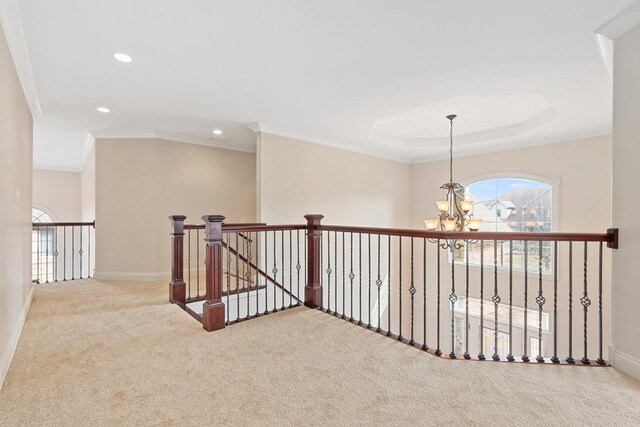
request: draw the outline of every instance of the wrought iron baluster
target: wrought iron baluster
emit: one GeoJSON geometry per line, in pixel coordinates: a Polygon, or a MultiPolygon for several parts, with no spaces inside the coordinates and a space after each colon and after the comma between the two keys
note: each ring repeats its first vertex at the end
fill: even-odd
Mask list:
{"type": "Polygon", "coordinates": [[[346,306],[345,302],[346,300],[346,296],[345,268],[346,270],[345,263],[345,232],[342,232],[342,311],[341,318],[344,319],[346,318],[345,311],[346,313],[346,306]]]}
{"type": "Polygon", "coordinates": [[[246,254],[245,259],[248,261],[242,264],[245,266],[245,287],[246,291],[247,311],[247,319],[250,314],[250,294],[252,282],[251,279],[251,234],[250,232],[246,234],[243,234],[244,240],[243,238],[245,254],[246,254]]]}
{"type": "Polygon", "coordinates": [[[584,354],[581,360],[582,363],[587,364],[591,363],[588,358],[587,351],[588,350],[587,333],[588,308],[591,304],[591,301],[588,296],[587,265],[587,243],[585,240],[584,245],[583,277],[584,283],[583,297],[580,300],[583,307],[584,318],[583,331],[583,336],[584,354]]]}
{"type": "MultiPolygon", "coordinates": [[[[79,267],[80,279],[84,278],[83,277],[83,228],[81,225],[79,228],[80,233],[79,240],[79,267]]],[[[48,249],[48,244],[47,246],[47,251],[48,249]]],[[[47,234],[47,238],[48,240],[48,236],[47,234]]],[[[48,264],[47,262],[47,266],[48,268],[48,264]]]]}
{"type": "Polygon", "coordinates": [[[358,276],[359,282],[358,280],[359,294],[359,308],[358,325],[362,325],[362,237],[361,233],[358,233],[359,248],[358,249],[358,276]]]}
{"type": "Polygon", "coordinates": [[[46,227],[45,230],[45,283],[49,283],[49,227],[46,227]]]}
{"type": "Polygon", "coordinates": [[[367,325],[367,329],[371,329],[372,325],[371,324],[371,279],[372,275],[371,260],[371,234],[368,234],[368,252],[367,256],[368,262],[368,299],[367,318],[368,322],[367,325]]]}
{"type": "Polygon", "coordinates": [[[188,243],[187,258],[188,264],[187,287],[188,297],[191,298],[191,236],[192,230],[190,229],[188,230],[187,231],[187,245],[188,243]]]}
{"type": "Polygon", "coordinates": [[[484,240],[480,240],[480,329],[479,333],[480,347],[480,352],[478,355],[478,360],[485,360],[484,349],[484,284],[484,240]]]}
{"type": "Polygon", "coordinates": [[[398,315],[399,319],[399,333],[397,339],[399,340],[403,340],[402,329],[402,236],[398,236],[399,258],[399,269],[398,273],[399,279],[399,311],[398,315]]]}
{"type": "Polygon", "coordinates": [[[427,239],[423,237],[423,344],[421,347],[422,350],[428,350],[427,340],[426,336],[427,324],[426,320],[427,308],[427,245],[427,239]]]}
{"type": "MultiPolygon", "coordinates": [[[[200,244],[199,229],[196,229],[196,280],[197,294],[199,294],[200,284],[200,252],[199,250],[200,244]]],[[[189,285],[189,297],[191,297],[190,284],[189,285]]],[[[227,251],[228,253],[228,248],[227,251]]]]}
{"type": "MultiPolygon", "coordinates": [[[[256,266],[255,270],[256,274],[255,288],[256,312],[255,317],[260,316],[259,305],[260,280],[260,259],[259,248],[260,250],[259,232],[256,230],[255,235],[256,266]]],[[[265,282],[266,285],[266,279],[265,282]]]]}
{"type": "Polygon", "coordinates": [[[293,307],[292,301],[293,287],[293,281],[292,270],[293,266],[292,259],[292,230],[289,230],[289,292],[289,308],[293,307]]]}
{"type": "Polygon", "coordinates": [[[278,273],[277,264],[277,255],[276,257],[277,249],[277,243],[276,245],[277,240],[276,229],[273,232],[273,265],[272,272],[274,281],[273,290],[274,288],[273,301],[273,313],[278,312],[277,305],[277,283],[277,271],[278,273]]]}
{"type": "MultiPolygon", "coordinates": [[[[300,273],[301,269],[300,258],[300,230],[296,230],[297,255],[296,272],[297,270],[297,299],[298,301],[296,305],[300,305],[300,273]]],[[[328,288],[330,287],[330,283],[328,283],[328,288]]]]}
{"type": "Polygon", "coordinates": [[[465,351],[463,356],[466,360],[471,358],[469,351],[469,289],[470,285],[469,262],[469,247],[470,243],[466,241],[465,246],[465,272],[466,276],[465,295],[465,351]]]}
{"type": "Polygon", "coordinates": [[[509,352],[507,356],[507,361],[513,362],[515,359],[513,355],[513,327],[512,329],[513,321],[513,240],[510,240],[509,245],[509,310],[509,352]]]}
{"type": "Polygon", "coordinates": [[[349,275],[350,283],[350,312],[349,321],[353,321],[353,281],[355,277],[353,270],[353,234],[351,231],[350,236],[350,271],[349,275]]]}
{"type": "Polygon", "coordinates": [[[239,234],[241,233],[235,232],[235,249],[236,255],[235,253],[236,271],[236,298],[237,312],[236,321],[239,321],[240,317],[240,285],[239,254],[241,250],[239,244],[239,234]]]}
{"type": "MultiPolygon", "coordinates": [[[[268,231],[264,231],[264,260],[265,282],[265,309],[264,313],[266,316],[269,312],[268,307],[268,290],[269,286],[268,269],[269,264],[268,263],[268,231]]],[[[275,278],[272,287],[275,295],[275,278]]],[[[306,262],[305,265],[306,267],[306,262]]]]}
{"type": "Polygon", "coordinates": [[[498,314],[499,306],[501,299],[498,293],[498,253],[497,248],[498,244],[497,240],[494,240],[494,293],[492,299],[493,304],[494,302],[494,352],[491,358],[495,361],[500,361],[500,356],[498,353],[498,314]]]}
{"type": "Polygon", "coordinates": [[[455,344],[455,306],[457,298],[455,287],[455,244],[456,246],[455,240],[451,240],[450,248],[451,260],[451,281],[452,287],[451,292],[448,298],[450,302],[451,320],[451,350],[449,354],[451,359],[456,359],[455,344]]]}
{"type": "Polygon", "coordinates": [[[391,235],[389,235],[388,238],[388,296],[387,308],[388,316],[388,325],[387,336],[392,336],[391,315],[391,251],[392,247],[391,242],[391,235]]]}
{"type": "Polygon", "coordinates": [[[328,298],[326,312],[331,313],[330,305],[331,291],[331,275],[332,271],[331,266],[331,233],[329,230],[327,233],[327,267],[326,274],[327,272],[328,293],[327,291],[328,298]]]}
{"type": "Polygon", "coordinates": [[[378,326],[375,332],[381,332],[381,300],[380,298],[382,282],[380,274],[380,260],[381,254],[380,256],[381,242],[381,236],[382,235],[378,234],[377,245],[377,277],[376,281],[377,293],[377,302],[378,322],[378,326]]]}
{"type": "Polygon", "coordinates": [[[338,288],[337,290],[338,284],[338,235],[337,230],[334,234],[334,266],[335,270],[334,279],[334,298],[335,298],[333,315],[338,315],[338,288]]]}
{"type": "Polygon", "coordinates": [[[539,252],[538,257],[538,268],[539,272],[538,276],[539,285],[538,294],[536,298],[536,302],[538,305],[538,354],[536,358],[538,363],[543,363],[544,361],[542,345],[542,310],[543,306],[546,301],[543,295],[542,284],[542,241],[540,241],[538,251],[539,252]]]}
{"type": "Polygon", "coordinates": [[[525,240],[524,243],[524,329],[523,333],[524,337],[524,353],[522,357],[522,362],[529,362],[528,349],[528,274],[529,276],[528,267],[528,241],[525,240]]]}
{"type": "MultiPolygon", "coordinates": [[[[63,281],[66,281],[66,263],[67,265],[66,250],[67,246],[66,241],[66,226],[63,226],[63,281]]],[[[39,272],[39,259],[38,261],[38,274],[39,272]]],[[[38,255],[39,253],[39,246],[38,248],[38,255]]],[[[39,237],[39,232],[38,234],[38,239],[39,237]]],[[[39,281],[39,276],[38,279],[39,281]]]]}
{"type": "Polygon", "coordinates": [[[435,355],[440,356],[442,353],[440,343],[440,314],[441,292],[441,271],[440,273],[441,265],[441,261],[440,248],[441,250],[440,242],[440,238],[437,241],[437,296],[437,320],[436,318],[437,335],[436,339],[437,343],[437,347],[435,351],[435,355]]]}
{"type": "MultiPolygon", "coordinates": [[[[230,252],[231,244],[231,238],[230,233],[227,233],[227,249],[226,253],[227,257],[226,292],[227,302],[226,307],[226,324],[228,325],[230,322],[230,298],[231,290],[230,286],[231,282],[231,250],[230,252]]],[[[199,287],[197,292],[199,293],[199,287]]],[[[205,257],[206,259],[206,252],[205,257]]]]}
{"type": "Polygon", "coordinates": [[[553,258],[554,280],[554,304],[553,308],[554,316],[554,332],[553,351],[553,355],[551,359],[552,363],[559,363],[560,361],[557,355],[557,322],[558,324],[557,310],[558,296],[557,292],[558,286],[558,242],[554,240],[554,246],[553,250],[554,254],[553,258]]]}
{"type": "Polygon", "coordinates": [[[409,291],[411,299],[411,309],[410,316],[411,314],[410,335],[410,345],[415,345],[414,334],[414,297],[416,290],[414,283],[414,239],[412,236],[410,239],[410,250],[411,248],[410,257],[410,284],[409,291]]]}
{"type": "Polygon", "coordinates": [[[568,356],[566,359],[567,363],[573,364],[575,361],[572,351],[573,345],[572,346],[573,336],[572,306],[573,304],[573,249],[572,240],[569,243],[569,301],[569,349],[568,356]]]}
{"type": "Polygon", "coordinates": [[[72,267],[72,280],[75,280],[75,226],[72,226],[71,229],[72,233],[71,250],[72,257],[71,255],[72,267]]]}
{"type": "MultiPolygon", "coordinates": [[[[58,254],[59,256],[58,247],[58,231],[59,227],[57,226],[55,227],[54,228],[54,254],[53,252],[54,260],[53,264],[54,270],[54,281],[58,283],[58,272],[59,268],[58,263],[58,254]]],[[[90,251],[89,253],[89,260],[90,258],[90,251]]],[[[90,248],[90,243],[89,246],[90,248]]],[[[90,264],[89,267],[90,269],[90,264]]]]}
{"type": "Polygon", "coordinates": [[[606,363],[603,357],[603,243],[599,241],[599,261],[598,282],[599,316],[599,356],[595,362],[601,365],[606,363]]]}

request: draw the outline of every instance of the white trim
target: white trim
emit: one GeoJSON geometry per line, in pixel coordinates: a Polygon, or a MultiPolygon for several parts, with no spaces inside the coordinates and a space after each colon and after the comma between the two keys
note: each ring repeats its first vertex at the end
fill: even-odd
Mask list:
{"type": "Polygon", "coordinates": [[[42,110],[34,78],[20,12],[18,5],[16,0],[0,0],[0,25],[2,27],[23,91],[33,117],[38,119],[42,114],[42,110]]]}
{"type": "Polygon", "coordinates": [[[0,390],[1,390],[8,372],[20,338],[27,317],[32,303],[34,290],[34,286],[31,285],[28,297],[25,305],[24,306],[16,323],[0,360],[0,390]]]}
{"type": "Polygon", "coordinates": [[[52,171],[65,172],[76,173],[80,173],[81,171],[82,170],[74,167],[60,166],[52,165],[34,164],[33,166],[33,170],[52,171]]]}
{"type": "Polygon", "coordinates": [[[609,363],[615,368],[639,380],[640,380],[640,359],[634,357],[624,353],[616,350],[614,346],[610,345],[609,348],[609,363]]]}
{"type": "Polygon", "coordinates": [[[306,142],[330,147],[383,159],[401,162],[410,164],[412,161],[405,156],[400,156],[394,155],[390,156],[381,154],[374,149],[365,149],[353,144],[345,143],[311,134],[307,133],[271,125],[261,122],[256,122],[247,127],[257,134],[262,133],[298,140],[306,142]]]}
{"type": "Polygon", "coordinates": [[[103,280],[107,281],[111,280],[116,281],[143,281],[148,282],[168,280],[170,279],[170,272],[151,273],[151,272],[140,273],[126,272],[102,272],[96,271],[94,274],[93,279],[98,280],[103,280]]]}
{"type": "Polygon", "coordinates": [[[619,13],[595,30],[595,34],[600,34],[605,36],[611,40],[614,41],[626,33],[640,24],[640,2],[636,2],[619,13]]]}

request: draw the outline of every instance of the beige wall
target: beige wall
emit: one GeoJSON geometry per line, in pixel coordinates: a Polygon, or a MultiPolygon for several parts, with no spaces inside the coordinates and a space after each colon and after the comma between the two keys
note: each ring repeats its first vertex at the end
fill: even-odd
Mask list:
{"type": "MultiPolygon", "coordinates": [[[[559,220],[555,227],[557,231],[605,232],[611,225],[611,160],[612,146],[611,137],[599,137],[487,154],[454,158],[454,180],[464,184],[478,177],[509,175],[513,173],[534,175],[557,181],[559,185],[558,205],[553,207],[559,212],[559,220]]],[[[424,229],[423,219],[437,217],[435,201],[442,198],[443,192],[439,188],[449,177],[449,164],[448,160],[413,165],[412,170],[411,227],[424,229]]],[[[566,356],[568,344],[568,249],[565,243],[559,247],[558,289],[558,329],[559,355],[566,356]]],[[[574,356],[582,357],[582,313],[579,299],[582,295],[582,244],[574,247],[574,315],[573,334],[574,356]]],[[[597,352],[597,291],[598,269],[597,246],[589,246],[588,266],[588,278],[590,297],[593,303],[589,312],[589,351],[590,357],[597,352]]],[[[448,296],[451,292],[450,265],[445,251],[441,255],[441,276],[443,313],[442,335],[443,351],[450,352],[450,325],[448,296]]],[[[603,269],[604,283],[604,344],[610,341],[610,299],[611,251],[605,248],[603,269]]],[[[521,307],[524,303],[523,292],[524,274],[517,272],[514,281],[514,304],[521,307]]],[[[427,277],[428,283],[435,284],[437,279],[434,266],[436,255],[435,245],[429,244],[427,251],[429,273],[427,277]]],[[[552,311],[553,280],[551,275],[543,278],[543,292],[547,300],[544,311],[552,311]]],[[[503,302],[507,302],[508,289],[508,271],[498,271],[498,290],[503,302]]],[[[538,274],[529,274],[529,308],[538,308],[534,300],[538,291],[538,274]]],[[[493,269],[485,267],[485,300],[490,301],[493,291],[493,269]]],[[[457,296],[463,295],[465,267],[459,264],[456,268],[457,296]]],[[[431,346],[435,341],[435,312],[428,313],[428,342],[431,346]]],[[[478,297],[479,269],[471,267],[471,297],[478,297]]],[[[429,301],[436,300],[435,289],[431,286],[427,296],[429,301]]],[[[418,311],[417,318],[421,320],[422,310],[418,311]]],[[[546,342],[547,355],[551,344],[546,342]]],[[[416,280],[422,283],[421,273],[416,280]]],[[[416,256],[422,257],[421,249],[416,256]]],[[[603,354],[607,357],[606,347],[603,354]]],[[[419,326],[419,335],[423,329],[419,326]]]]}
{"type": "Polygon", "coordinates": [[[80,211],[81,221],[93,221],[95,218],[95,169],[96,165],[95,160],[95,144],[91,150],[87,158],[80,174],[80,211]]]}
{"type": "Polygon", "coordinates": [[[0,384],[4,382],[31,300],[32,293],[31,278],[31,219],[32,185],[32,118],[3,33],[0,30],[0,146],[2,150],[0,157],[0,353],[0,384]]]}
{"type": "Polygon", "coordinates": [[[42,209],[46,212],[51,215],[54,221],[63,222],[67,222],[80,221],[81,217],[80,194],[80,173],[48,170],[33,170],[33,206],[42,209]]]}
{"type": "Polygon", "coordinates": [[[96,278],[153,280],[168,277],[170,269],[170,228],[169,215],[182,214],[187,216],[187,223],[201,223],[201,216],[207,214],[224,214],[229,222],[255,222],[256,200],[255,154],[154,139],[98,139],[95,145],[96,254],[96,278]]]}
{"type": "Polygon", "coordinates": [[[640,225],[637,218],[640,210],[640,203],[638,199],[638,184],[640,177],[640,57],[640,25],[615,41],[614,48],[614,61],[613,172],[613,217],[615,226],[620,229],[620,249],[614,252],[613,261],[613,312],[612,327],[613,365],[640,379],[640,341],[636,327],[640,324],[640,311],[637,306],[640,301],[640,287],[637,263],[638,254],[640,254],[640,225]]]}
{"type": "Polygon", "coordinates": [[[325,216],[324,223],[332,224],[390,227],[407,227],[410,217],[409,211],[410,165],[402,163],[278,136],[262,133],[258,140],[259,175],[258,192],[260,199],[258,203],[261,221],[269,223],[304,223],[304,214],[319,213],[325,216]]]}

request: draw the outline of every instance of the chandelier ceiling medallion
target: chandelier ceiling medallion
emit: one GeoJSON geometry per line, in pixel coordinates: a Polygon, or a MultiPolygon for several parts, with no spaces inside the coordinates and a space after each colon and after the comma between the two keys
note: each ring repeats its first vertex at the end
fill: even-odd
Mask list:
{"type": "Polygon", "coordinates": [[[474,219],[471,212],[474,202],[471,200],[466,200],[462,191],[464,190],[463,186],[453,180],[453,121],[457,116],[453,114],[446,117],[450,122],[450,148],[449,152],[450,156],[449,169],[450,169],[449,182],[443,184],[440,188],[446,191],[445,199],[436,201],[436,203],[439,213],[437,219],[430,219],[424,220],[425,227],[429,230],[434,230],[439,229],[445,231],[471,231],[475,232],[479,230],[482,224],[482,219],[474,219]]]}

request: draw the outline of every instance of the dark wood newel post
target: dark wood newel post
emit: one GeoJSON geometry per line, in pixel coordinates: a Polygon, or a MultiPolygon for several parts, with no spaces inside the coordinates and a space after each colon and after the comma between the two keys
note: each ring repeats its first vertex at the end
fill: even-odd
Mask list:
{"type": "Polygon", "coordinates": [[[187,216],[181,215],[168,216],[172,225],[171,264],[171,281],[169,285],[169,298],[171,303],[180,303],[184,304],[186,301],[186,286],[183,277],[183,267],[184,245],[183,241],[184,235],[184,222],[187,216]]]}
{"type": "Polygon", "coordinates": [[[307,281],[305,287],[305,297],[304,302],[305,306],[313,308],[320,307],[322,295],[321,282],[321,231],[316,227],[320,226],[323,215],[315,214],[304,215],[307,220],[307,281]]]}
{"type": "Polygon", "coordinates": [[[205,223],[205,228],[206,254],[205,258],[206,268],[206,300],[203,306],[203,327],[208,331],[214,331],[225,327],[225,306],[222,300],[222,223],[225,217],[220,215],[205,215],[202,218],[205,223]]]}

